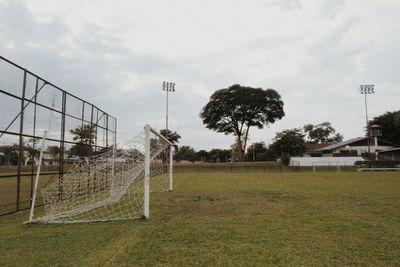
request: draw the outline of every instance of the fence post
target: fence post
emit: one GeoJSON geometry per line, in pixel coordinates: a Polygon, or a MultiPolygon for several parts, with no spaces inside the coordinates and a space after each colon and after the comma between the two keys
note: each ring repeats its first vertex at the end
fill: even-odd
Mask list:
{"type": "Polygon", "coordinates": [[[61,119],[61,133],[59,160],[59,171],[58,169],[59,175],[59,185],[60,197],[62,197],[63,193],[63,178],[64,168],[65,140],[65,133],[66,113],[66,101],[67,95],[65,91],[63,91],[62,94],[61,119]]]}
{"type": "Polygon", "coordinates": [[[16,210],[19,211],[20,209],[20,194],[21,174],[21,169],[23,157],[23,138],[22,133],[23,135],[24,115],[24,103],[26,87],[26,83],[27,73],[25,69],[24,71],[23,84],[21,102],[20,124],[19,139],[19,156],[18,160],[17,179],[17,187],[16,206],[16,210]]]}
{"type": "Polygon", "coordinates": [[[171,144],[170,149],[169,162],[170,166],[169,177],[169,191],[172,191],[173,189],[173,156],[174,148],[171,144]]]}

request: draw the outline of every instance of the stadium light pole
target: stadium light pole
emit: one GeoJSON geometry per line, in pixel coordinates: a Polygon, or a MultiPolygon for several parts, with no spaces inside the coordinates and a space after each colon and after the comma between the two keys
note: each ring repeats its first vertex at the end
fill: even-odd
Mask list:
{"type": "Polygon", "coordinates": [[[165,91],[166,91],[166,135],[168,135],[168,96],[169,92],[175,92],[175,83],[163,81],[162,86],[162,90],[165,91]]]}
{"type": "Polygon", "coordinates": [[[364,94],[365,106],[366,123],[367,135],[368,153],[368,158],[370,155],[370,132],[368,118],[367,98],[367,94],[373,94],[374,92],[374,85],[370,85],[360,85],[360,94],[364,94]]]}

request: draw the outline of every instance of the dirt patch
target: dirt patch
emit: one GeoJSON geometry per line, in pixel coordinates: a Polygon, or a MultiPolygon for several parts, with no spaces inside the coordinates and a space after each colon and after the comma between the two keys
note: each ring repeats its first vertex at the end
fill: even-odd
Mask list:
{"type": "Polygon", "coordinates": [[[292,192],[291,193],[287,192],[269,191],[248,191],[246,192],[241,192],[244,194],[248,197],[252,197],[254,198],[259,197],[266,198],[270,201],[274,202],[291,201],[297,201],[305,199],[307,197],[297,195],[292,192]]]}
{"type": "Polygon", "coordinates": [[[191,195],[176,195],[170,197],[164,198],[160,200],[160,204],[165,205],[173,205],[185,203],[199,202],[202,201],[219,201],[224,199],[214,197],[214,196],[191,195]]]}

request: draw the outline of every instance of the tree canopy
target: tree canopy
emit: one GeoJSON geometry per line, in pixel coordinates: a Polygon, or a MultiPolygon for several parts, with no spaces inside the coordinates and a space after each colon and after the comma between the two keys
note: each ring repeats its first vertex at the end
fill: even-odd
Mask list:
{"type": "Polygon", "coordinates": [[[262,161],[275,160],[275,158],[272,154],[270,150],[269,150],[264,142],[257,142],[248,146],[246,154],[246,161],[250,162],[255,161],[262,161]]]}
{"type": "Polygon", "coordinates": [[[85,124],[81,126],[71,130],[69,131],[74,135],[73,139],[76,143],[76,144],[72,146],[69,152],[69,156],[75,155],[80,157],[84,157],[91,156],[93,153],[93,148],[95,136],[95,125],[87,124],[85,124]]]}
{"type": "Polygon", "coordinates": [[[231,150],[229,149],[218,149],[214,148],[209,151],[209,155],[208,162],[212,162],[216,163],[221,162],[228,162],[231,156],[231,150]]]}
{"type": "Polygon", "coordinates": [[[47,149],[47,150],[55,159],[61,152],[61,148],[58,146],[49,146],[47,149]]]}
{"type": "Polygon", "coordinates": [[[335,142],[339,142],[343,141],[343,137],[340,133],[336,133],[336,131],[332,126],[330,122],[324,122],[316,125],[310,124],[305,125],[303,128],[305,133],[307,137],[307,141],[310,143],[315,144],[326,143],[335,142]]]}
{"type": "Polygon", "coordinates": [[[18,156],[19,146],[15,144],[13,145],[0,146],[0,165],[17,165],[18,163],[19,154],[18,156]]]}
{"type": "Polygon", "coordinates": [[[178,150],[178,146],[179,140],[181,137],[176,131],[172,132],[171,130],[167,129],[163,129],[161,130],[160,131],[161,136],[162,135],[168,140],[172,143],[176,151],[178,150]]]}
{"type": "Polygon", "coordinates": [[[161,131],[160,129],[160,134],[167,138],[171,143],[175,145],[176,144],[180,141],[179,140],[181,137],[176,131],[172,132],[171,130],[167,129],[162,129],[161,131]]]}
{"type": "Polygon", "coordinates": [[[205,150],[201,150],[197,152],[196,153],[196,159],[200,161],[205,161],[203,162],[207,161],[208,157],[209,157],[209,153],[205,150]]]}
{"type": "Polygon", "coordinates": [[[208,129],[223,133],[227,135],[232,133],[236,136],[241,156],[241,160],[244,161],[244,153],[246,149],[246,144],[250,127],[256,127],[259,129],[282,118],[285,114],[283,108],[284,104],[278,92],[273,89],[252,88],[236,84],[227,88],[218,90],[212,94],[208,103],[203,108],[200,114],[201,119],[208,129]]]}
{"type": "Polygon", "coordinates": [[[196,160],[196,153],[194,149],[192,147],[188,146],[181,146],[175,152],[174,159],[178,161],[183,160],[187,160],[193,162],[196,160]]]}
{"type": "Polygon", "coordinates": [[[374,118],[370,121],[370,125],[377,124],[381,126],[382,128],[382,139],[389,142],[400,145],[400,109],[399,111],[389,112],[387,112],[381,115],[374,118]]]}
{"type": "Polygon", "coordinates": [[[305,144],[304,135],[301,129],[297,128],[292,129],[288,129],[281,132],[277,132],[274,138],[274,142],[270,145],[270,148],[276,157],[280,157],[281,158],[287,155],[291,156],[302,155],[305,150],[305,144]]]}

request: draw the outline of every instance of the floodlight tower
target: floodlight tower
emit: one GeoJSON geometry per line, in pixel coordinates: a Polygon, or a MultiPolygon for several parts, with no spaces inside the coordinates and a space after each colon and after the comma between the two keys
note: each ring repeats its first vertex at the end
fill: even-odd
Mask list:
{"type": "Polygon", "coordinates": [[[368,158],[370,155],[370,133],[368,117],[367,100],[367,94],[373,94],[374,92],[374,85],[370,85],[372,84],[368,85],[360,85],[360,94],[364,94],[365,101],[365,105],[366,123],[367,136],[368,148],[368,158]]]}
{"type": "Polygon", "coordinates": [[[168,135],[168,96],[169,92],[175,92],[175,83],[163,81],[162,86],[162,90],[166,91],[166,135],[168,135]]]}
{"type": "Polygon", "coordinates": [[[378,160],[378,153],[377,149],[378,145],[378,137],[382,136],[382,129],[383,127],[379,125],[375,124],[370,126],[371,134],[372,137],[374,137],[374,146],[375,160],[378,160]]]}

